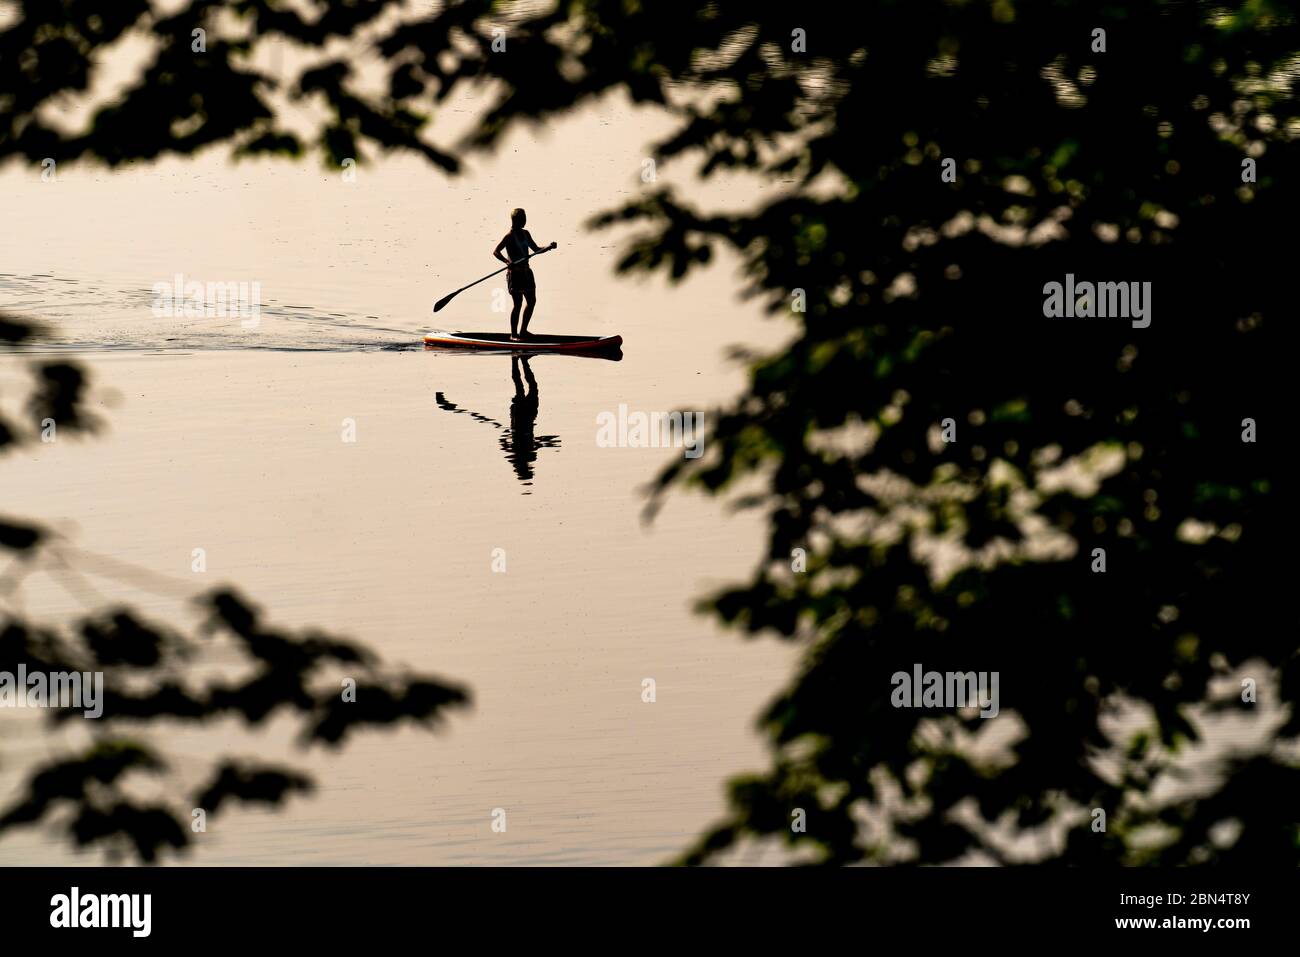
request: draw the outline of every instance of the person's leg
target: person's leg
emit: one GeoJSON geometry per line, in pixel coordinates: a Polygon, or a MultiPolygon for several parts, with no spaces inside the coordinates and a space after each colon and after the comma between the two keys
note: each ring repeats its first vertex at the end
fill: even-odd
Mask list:
{"type": "MultiPolygon", "coordinates": [[[[522,293],[515,291],[512,292],[513,306],[510,318],[511,339],[518,339],[517,329],[523,297],[522,293]]],[[[526,329],[527,318],[525,318],[524,323],[526,329]]]]}
{"type": "Polygon", "coordinates": [[[534,310],[536,302],[536,294],[535,289],[530,289],[524,293],[527,303],[522,319],[521,335],[527,335],[528,325],[534,310]]]}

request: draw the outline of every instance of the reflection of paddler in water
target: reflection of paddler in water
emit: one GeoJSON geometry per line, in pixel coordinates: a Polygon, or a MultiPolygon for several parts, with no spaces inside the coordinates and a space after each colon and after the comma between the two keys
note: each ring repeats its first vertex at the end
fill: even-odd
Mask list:
{"type": "Polygon", "coordinates": [[[536,460],[538,450],[543,447],[558,447],[558,437],[546,436],[539,439],[535,436],[535,426],[539,405],[537,382],[529,366],[529,358],[516,355],[512,357],[512,378],[515,388],[510,407],[510,428],[500,436],[500,445],[522,483],[530,484],[533,476],[533,464],[536,460]],[[522,366],[523,380],[519,377],[522,366]],[[525,380],[527,384],[527,392],[524,385],[525,380]]]}
{"type": "Polygon", "coordinates": [[[511,372],[516,394],[511,398],[509,427],[480,414],[463,409],[448,401],[442,393],[436,393],[435,400],[441,409],[467,415],[501,430],[499,444],[522,484],[531,485],[538,451],[543,448],[558,448],[561,444],[558,436],[535,436],[535,427],[539,406],[537,382],[529,366],[529,357],[512,356],[511,372]]]}

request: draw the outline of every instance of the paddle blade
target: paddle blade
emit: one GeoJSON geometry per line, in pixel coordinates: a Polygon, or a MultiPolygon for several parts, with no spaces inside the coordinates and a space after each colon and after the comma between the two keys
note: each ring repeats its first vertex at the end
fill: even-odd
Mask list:
{"type": "Polygon", "coordinates": [[[436,302],[433,308],[433,312],[437,313],[453,299],[457,294],[458,291],[454,292],[436,302]]]}

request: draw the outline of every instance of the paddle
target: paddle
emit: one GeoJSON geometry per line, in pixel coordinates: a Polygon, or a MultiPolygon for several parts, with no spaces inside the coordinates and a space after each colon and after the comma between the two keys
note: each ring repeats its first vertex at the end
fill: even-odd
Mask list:
{"type": "Polygon", "coordinates": [[[435,303],[433,310],[436,313],[449,303],[459,293],[492,277],[521,262],[525,262],[543,253],[557,248],[557,243],[553,242],[551,245],[499,269],[449,294],[435,303]]]}

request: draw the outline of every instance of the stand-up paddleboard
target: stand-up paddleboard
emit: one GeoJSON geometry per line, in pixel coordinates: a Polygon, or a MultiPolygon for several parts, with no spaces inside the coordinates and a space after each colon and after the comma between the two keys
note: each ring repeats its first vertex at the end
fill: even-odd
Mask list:
{"type": "Polygon", "coordinates": [[[610,355],[621,351],[622,340],[620,336],[599,337],[534,333],[518,340],[512,340],[508,333],[484,332],[437,332],[424,336],[425,347],[522,352],[560,352],[610,355]]]}

